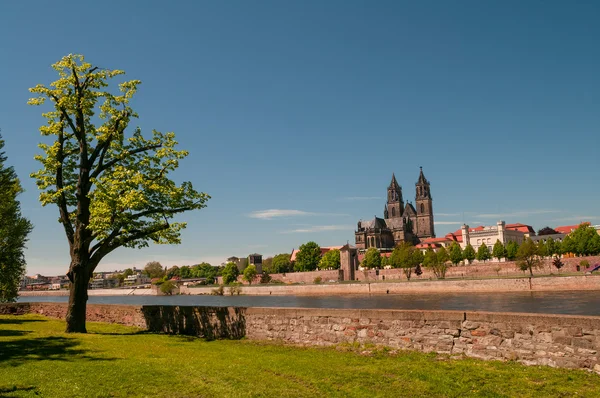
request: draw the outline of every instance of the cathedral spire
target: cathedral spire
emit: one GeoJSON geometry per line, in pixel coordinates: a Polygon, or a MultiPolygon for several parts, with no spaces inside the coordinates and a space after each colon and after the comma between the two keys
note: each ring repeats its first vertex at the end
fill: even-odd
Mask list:
{"type": "Polygon", "coordinates": [[[422,168],[422,166],[420,166],[420,173],[418,181],[417,185],[418,184],[429,184],[429,183],[425,177],[422,168]]]}
{"type": "Polygon", "coordinates": [[[400,187],[395,177],[395,176],[394,172],[392,175],[392,179],[390,185],[389,184],[389,189],[391,189],[395,188],[396,190],[400,190],[400,187]]]}

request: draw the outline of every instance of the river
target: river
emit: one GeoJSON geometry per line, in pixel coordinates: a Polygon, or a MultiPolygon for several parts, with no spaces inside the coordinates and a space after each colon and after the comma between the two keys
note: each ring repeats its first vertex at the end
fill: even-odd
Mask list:
{"type": "MultiPolygon", "coordinates": [[[[229,306],[254,307],[289,307],[322,308],[376,309],[454,310],[467,311],[517,312],[555,314],[590,315],[600,316],[600,291],[565,291],[563,292],[521,292],[499,293],[460,293],[393,295],[374,295],[370,296],[356,295],[314,296],[202,296],[195,295],[157,296],[90,296],[89,303],[96,304],[164,305],[229,306]]],[[[34,297],[20,297],[19,302],[67,302],[68,296],[36,296],[34,297]]]]}

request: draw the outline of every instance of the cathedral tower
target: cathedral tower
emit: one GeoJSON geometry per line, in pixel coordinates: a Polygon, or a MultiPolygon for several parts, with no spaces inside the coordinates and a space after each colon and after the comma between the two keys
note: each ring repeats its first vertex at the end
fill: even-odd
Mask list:
{"type": "Polygon", "coordinates": [[[402,189],[398,183],[393,173],[391,182],[387,190],[387,202],[384,214],[385,219],[401,218],[402,212],[404,205],[402,194],[402,189]]]}
{"type": "Polygon", "coordinates": [[[416,184],[416,200],[417,224],[415,230],[417,236],[421,239],[426,238],[435,237],[433,212],[432,203],[432,199],[430,189],[430,184],[425,177],[421,167],[418,181],[416,184]]]}

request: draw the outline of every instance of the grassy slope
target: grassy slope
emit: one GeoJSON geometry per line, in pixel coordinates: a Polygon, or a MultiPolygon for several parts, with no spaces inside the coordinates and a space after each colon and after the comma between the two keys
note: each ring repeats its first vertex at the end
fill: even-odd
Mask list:
{"type": "Polygon", "coordinates": [[[514,396],[525,397],[585,396],[600,397],[600,376],[586,372],[524,366],[514,363],[488,362],[469,359],[453,360],[443,356],[415,353],[402,353],[391,355],[381,351],[371,357],[329,348],[302,348],[244,341],[204,341],[200,339],[139,333],[135,328],[89,322],[87,335],[67,335],[62,332],[65,323],[38,316],[29,315],[16,317],[0,316],[0,396],[87,397],[189,397],[264,396],[285,397],[354,396],[383,397],[444,396],[455,397],[469,395],[492,397],[514,396]]]}

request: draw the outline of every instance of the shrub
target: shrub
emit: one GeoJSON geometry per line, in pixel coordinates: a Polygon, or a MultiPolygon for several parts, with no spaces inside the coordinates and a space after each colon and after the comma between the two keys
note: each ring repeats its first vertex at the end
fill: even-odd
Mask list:
{"type": "Polygon", "coordinates": [[[319,276],[313,279],[315,280],[313,282],[316,284],[320,284],[322,282],[322,278],[319,276]]]}
{"type": "Polygon", "coordinates": [[[175,291],[176,285],[171,281],[170,280],[163,282],[160,286],[160,290],[163,294],[167,295],[171,295],[173,291],[174,289],[175,291]]]}
{"type": "Polygon", "coordinates": [[[583,268],[589,268],[590,265],[588,261],[586,260],[581,260],[579,265],[583,268]]]}
{"type": "Polygon", "coordinates": [[[223,296],[224,294],[224,289],[223,285],[220,285],[218,288],[214,289],[211,291],[211,295],[216,295],[223,296]]]}
{"type": "Polygon", "coordinates": [[[263,272],[261,275],[260,281],[259,283],[263,284],[267,284],[271,282],[272,278],[271,277],[268,273],[263,271],[263,272]]]}
{"type": "Polygon", "coordinates": [[[242,291],[241,284],[239,283],[232,283],[229,288],[229,293],[232,297],[235,294],[240,295],[242,291]]]}

